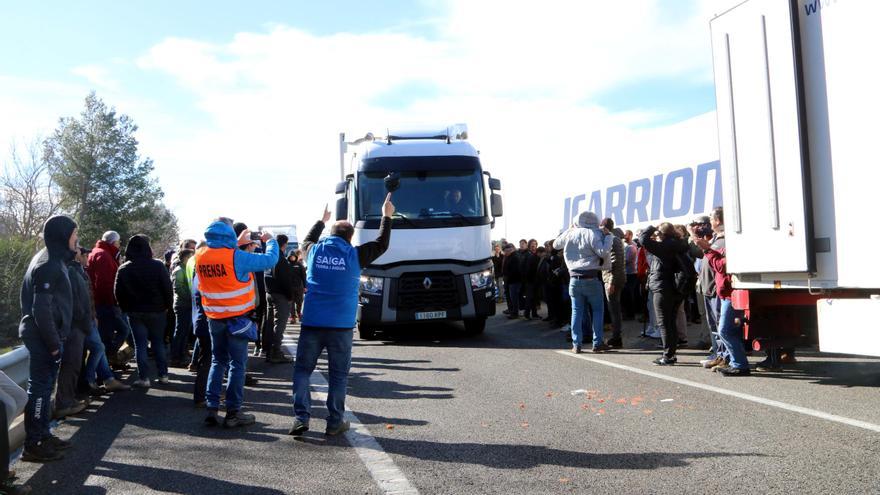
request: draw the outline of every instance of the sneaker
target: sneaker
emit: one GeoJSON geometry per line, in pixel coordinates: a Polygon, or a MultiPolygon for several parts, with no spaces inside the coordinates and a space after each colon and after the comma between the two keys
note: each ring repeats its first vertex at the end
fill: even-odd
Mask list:
{"type": "Polygon", "coordinates": [[[722,368],[717,371],[724,376],[729,376],[733,377],[738,376],[749,376],[750,372],[749,368],[738,368],[727,366],[729,367],[722,368]]]}
{"type": "Polygon", "coordinates": [[[226,428],[232,428],[251,425],[255,423],[255,416],[252,414],[243,413],[235,411],[228,412],[224,420],[223,425],[226,428]]]}
{"type": "Polygon", "coordinates": [[[73,444],[69,441],[63,440],[51,434],[47,439],[42,442],[46,444],[55,450],[58,451],[66,450],[72,447],[73,444]]]}
{"type": "Polygon", "coordinates": [[[104,382],[104,387],[107,392],[126,391],[131,389],[131,386],[127,385],[118,380],[114,379],[111,379],[104,382]]]}
{"type": "MultiPolygon", "coordinates": [[[[91,383],[89,386],[89,395],[92,397],[101,397],[108,391],[103,387],[99,386],[95,383],[91,383]]],[[[104,382],[107,383],[109,382],[104,382]]]]}
{"type": "Polygon", "coordinates": [[[724,364],[724,360],[721,356],[710,359],[705,359],[700,361],[700,363],[704,368],[711,369],[720,364],[724,364]]]}
{"type": "Polygon", "coordinates": [[[780,358],[779,362],[782,364],[795,364],[798,362],[793,352],[789,353],[790,352],[783,352],[780,354],[780,358]]]}
{"type": "Polygon", "coordinates": [[[572,353],[576,354],[580,354],[582,351],[581,346],[577,345],[573,345],[572,349],[572,353]]]}
{"type": "Polygon", "coordinates": [[[197,373],[198,369],[198,366],[195,364],[190,364],[187,369],[192,373],[197,373]]]}
{"type": "Polygon", "coordinates": [[[87,405],[84,401],[79,401],[70,406],[55,410],[54,417],[57,419],[63,418],[69,416],[75,415],[81,412],[86,409],[87,405]]]}
{"type": "Polygon", "coordinates": [[[345,432],[350,429],[350,421],[344,421],[341,423],[333,427],[329,426],[329,424],[324,433],[328,436],[335,436],[345,432]]]}
{"type": "Polygon", "coordinates": [[[622,342],[622,338],[618,337],[614,338],[612,338],[607,341],[606,345],[612,348],[621,348],[623,347],[622,342]]]}
{"type": "Polygon", "coordinates": [[[300,436],[309,430],[309,426],[308,422],[304,422],[299,419],[296,419],[288,433],[289,435],[296,436],[300,436]]]}
{"type": "Polygon", "coordinates": [[[652,364],[659,366],[671,366],[676,364],[677,362],[677,358],[674,358],[668,359],[664,357],[660,357],[651,362],[654,363],[652,364]]]}
{"type": "Polygon", "coordinates": [[[149,379],[140,379],[135,381],[132,385],[135,387],[140,388],[149,388],[151,387],[151,383],[149,379]]]}
{"type": "Polygon", "coordinates": [[[218,409],[209,408],[207,411],[208,413],[204,420],[205,426],[217,426],[220,422],[217,413],[218,409]]]}
{"type": "Polygon", "coordinates": [[[610,346],[604,343],[598,345],[593,347],[592,350],[593,353],[603,353],[612,349],[611,348],[610,346]]]}
{"type": "Polygon", "coordinates": [[[169,383],[169,379],[168,375],[163,375],[158,378],[158,382],[162,384],[167,384],[169,383]]]}
{"type": "Polygon", "coordinates": [[[722,362],[711,368],[713,372],[718,372],[724,369],[730,368],[727,362],[722,360],[722,362]]]}
{"type": "Polygon", "coordinates": [[[47,442],[43,441],[31,446],[25,445],[21,459],[21,460],[28,462],[39,462],[37,463],[49,462],[63,459],[63,454],[55,449],[47,442]]]}
{"type": "Polygon", "coordinates": [[[756,364],[755,371],[766,372],[775,372],[782,371],[782,367],[778,365],[774,365],[769,358],[756,364]]]}

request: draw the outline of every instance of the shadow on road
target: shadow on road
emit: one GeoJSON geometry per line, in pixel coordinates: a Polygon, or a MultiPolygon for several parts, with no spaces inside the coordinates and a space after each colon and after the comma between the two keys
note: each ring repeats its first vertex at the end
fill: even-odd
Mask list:
{"type": "Polygon", "coordinates": [[[555,449],[542,446],[526,445],[468,443],[444,443],[383,437],[377,439],[387,453],[429,461],[470,464],[499,469],[529,469],[544,465],[577,468],[604,469],[634,469],[638,470],[688,466],[690,460],[733,457],[767,457],[759,453],[726,453],[722,452],[696,453],[657,452],[637,453],[587,453],[555,449]]]}

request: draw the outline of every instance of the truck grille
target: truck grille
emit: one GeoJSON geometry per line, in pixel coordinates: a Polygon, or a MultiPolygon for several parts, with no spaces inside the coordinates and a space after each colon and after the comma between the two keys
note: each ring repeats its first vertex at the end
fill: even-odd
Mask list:
{"type": "Polygon", "coordinates": [[[456,277],[450,272],[422,272],[420,273],[409,273],[402,276],[399,280],[397,303],[398,309],[423,311],[438,310],[446,310],[456,308],[461,305],[458,288],[456,282],[456,277]],[[426,288],[425,278],[430,279],[430,286],[426,288]]]}

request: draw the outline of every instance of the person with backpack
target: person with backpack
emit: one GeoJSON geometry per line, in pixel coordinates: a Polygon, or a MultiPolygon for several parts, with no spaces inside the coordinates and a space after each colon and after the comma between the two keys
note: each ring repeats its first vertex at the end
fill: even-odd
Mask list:
{"type": "Polygon", "coordinates": [[[687,243],[679,236],[672,224],[665,222],[658,227],[649,226],[640,234],[639,242],[653,256],[647,285],[653,296],[653,303],[656,315],[656,324],[660,327],[663,346],[663,355],[652,363],[661,366],[673,365],[677,362],[676,353],[678,344],[677,319],[678,310],[689,290],[695,290],[696,274],[692,264],[686,262],[687,243]]]}

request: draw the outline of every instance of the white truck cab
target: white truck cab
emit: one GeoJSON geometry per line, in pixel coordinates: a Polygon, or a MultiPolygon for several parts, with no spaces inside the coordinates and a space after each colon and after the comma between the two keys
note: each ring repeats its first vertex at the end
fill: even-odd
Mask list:
{"type": "Polygon", "coordinates": [[[341,171],[344,180],[337,185],[336,220],[349,220],[355,227],[353,245],[376,239],[382,214],[382,205],[387,194],[386,179],[391,174],[397,187],[392,196],[396,208],[389,249],[370,265],[362,268],[359,302],[358,330],[361,338],[372,339],[381,327],[441,320],[463,321],[467,332],[476,335],[484,330],[487,317],[495,314],[495,283],[491,260],[491,230],[502,211],[500,182],[483,169],[478,152],[467,140],[467,126],[459,124],[447,127],[397,130],[389,130],[383,138],[371,133],[350,143],[340,134],[341,171]]]}

